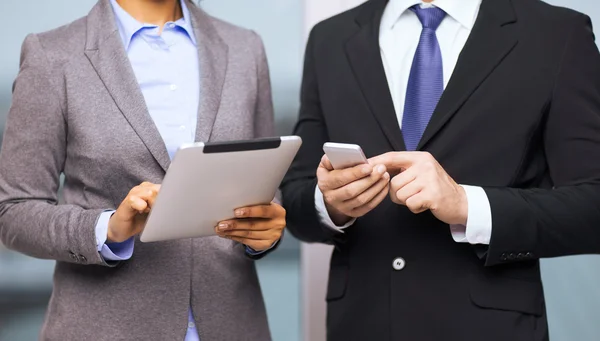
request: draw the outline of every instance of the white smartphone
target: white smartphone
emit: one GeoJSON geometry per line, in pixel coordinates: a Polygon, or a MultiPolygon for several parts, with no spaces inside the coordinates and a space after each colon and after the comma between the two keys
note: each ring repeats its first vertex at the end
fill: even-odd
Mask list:
{"type": "Polygon", "coordinates": [[[325,153],[328,157],[334,169],[338,170],[353,167],[362,164],[367,164],[368,162],[360,146],[355,144],[336,143],[328,142],[324,144],[323,149],[325,153]]]}

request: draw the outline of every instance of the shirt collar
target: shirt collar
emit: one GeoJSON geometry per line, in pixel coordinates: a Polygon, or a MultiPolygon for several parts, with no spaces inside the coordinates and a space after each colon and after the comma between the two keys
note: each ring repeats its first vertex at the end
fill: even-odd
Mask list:
{"type": "MultiPolygon", "coordinates": [[[[145,27],[155,27],[154,25],[144,24],[138,21],[134,18],[119,5],[116,0],[110,0],[113,10],[121,38],[125,47],[128,47],[134,35],[140,30],[145,27]]],[[[183,16],[183,17],[175,22],[178,26],[185,30],[193,43],[196,44],[196,40],[191,23],[191,18],[189,10],[186,4],[186,0],[180,0],[183,16]]]]}
{"type": "MultiPolygon", "coordinates": [[[[450,16],[457,21],[463,26],[468,29],[472,29],[476,19],[482,0],[433,0],[431,4],[442,9],[450,16]]],[[[423,3],[421,0],[389,0],[381,24],[383,28],[391,29],[396,23],[402,14],[411,7],[423,3]]]]}

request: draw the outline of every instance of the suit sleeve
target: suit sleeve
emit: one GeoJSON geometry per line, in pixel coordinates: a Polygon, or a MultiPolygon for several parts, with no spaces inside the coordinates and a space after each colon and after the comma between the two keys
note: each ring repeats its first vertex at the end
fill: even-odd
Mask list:
{"type": "Polygon", "coordinates": [[[274,120],[274,112],[269,68],[264,45],[262,40],[257,34],[253,32],[256,43],[254,48],[256,52],[257,74],[257,97],[255,113],[255,125],[254,129],[256,138],[271,137],[275,135],[274,120]]]}
{"type": "Polygon", "coordinates": [[[492,234],[486,261],[488,266],[523,260],[571,255],[600,253],[600,55],[594,41],[594,37],[589,17],[581,15],[572,25],[572,32],[565,47],[550,105],[544,124],[544,147],[550,176],[554,185],[553,189],[530,189],[484,188],[488,196],[492,212],[492,234]]]}
{"type": "Polygon", "coordinates": [[[324,143],[328,141],[328,133],[321,108],[316,70],[314,49],[315,39],[315,28],[310,35],[305,54],[303,77],[301,88],[301,103],[298,121],[294,130],[294,134],[302,137],[303,143],[284,180],[281,187],[284,207],[287,211],[287,229],[299,239],[306,242],[316,242],[332,244],[339,238],[344,238],[344,234],[338,232],[324,225],[320,220],[315,203],[315,190],[317,185],[316,172],[323,154],[322,147],[324,143]]]}
{"type": "MultiPolygon", "coordinates": [[[[255,113],[255,124],[254,128],[255,134],[255,138],[271,137],[275,136],[274,119],[274,112],[269,68],[264,43],[258,34],[252,32],[255,43],[253,47],[256,56],[257,78],[257,95],[255,113]]],[[[282,235],[281,239],[277,241],[267,250],[258,252],[246,246],[244,247],[244,251],[247,257],[254,260],[259,260],[275,250],[281,243],[282,235]]],[[[278,194],[277,192],[274,202],[279,202],[278,194]]]]}
{"type": "Polygon", "coordinates": [[[47,60],[37,35],[29,35],[22,46],[20,70],[14,84],[12,103],[8,116],[0,156],[0,241],[8,248],[33,257],[82,264],[95,264],[108,265],[99,254],[96,243],[95,228],[100,215],[105,209],[87,209],[72,205],[58,205],[58,190],[67,152],[67,126],[63,110],[63,104],[59,89],[61,85],[51,74],[55,71],[47,60]]]}

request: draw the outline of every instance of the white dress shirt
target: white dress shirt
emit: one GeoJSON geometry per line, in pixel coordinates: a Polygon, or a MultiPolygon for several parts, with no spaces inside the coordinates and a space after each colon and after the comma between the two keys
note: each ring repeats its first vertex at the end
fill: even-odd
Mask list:
{"type": "MultiPolygon", "coordinates": [[[[453,72],[460,54],[468,38],[476,19],[480,8],[481,0],[434,0],[430,3],[412,0],[390,0],[384,11],[381,22],[379,39],[381,56],[399,125],[401,126],[407,87],[413,60],[419,41],[422,29],[422,25],[415,13],[408,9],[414,5],[420,4],[421,7],[435,6],[444,10],[447,14],[436,31],[443,62],[444,89],[453,72]]],[[[491,236],[492,222],[490,205],[485,191],[480,187],[462,185],[466,192],[468,203],[468,216],[466,225],[450,225],[452,237],[456,242],[476,244],[489,244],[491,236]]],[[[331,228],[341,231],[354,223],[355,219],[342,226],[336,226],[332,221],[326,209],[322,193],[317,185],[315,192],[315,202],[318,214],[323,223],[331,228]]]]}

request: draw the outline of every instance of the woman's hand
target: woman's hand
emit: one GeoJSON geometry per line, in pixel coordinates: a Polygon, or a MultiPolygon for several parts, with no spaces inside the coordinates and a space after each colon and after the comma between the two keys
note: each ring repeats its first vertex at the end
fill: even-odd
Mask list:
{"type": "Polygon", "coordinates": [[[127,197],[123,200],[116,212],[112,215],[109,221],[107,243],[116,243],[123,242],[134,236],[140,234],[143,230],[145,226],[148,214],[153,205],[161,186],[147,182],[145,182],[135,187],[129,193],[127,197]]]}
{"type": "Polygon", "coordinates": [[[256,251],[264,251],[270,249],[274,243],[279,240],[286,225],[286,212],[283,207],[272,202],[270,205],[263,205],[240,208],[235,210],[235,219],[220,222],[215,228],[217,234],[221,237],[231,239],[241,243],[251,248],[256,251]]]}

